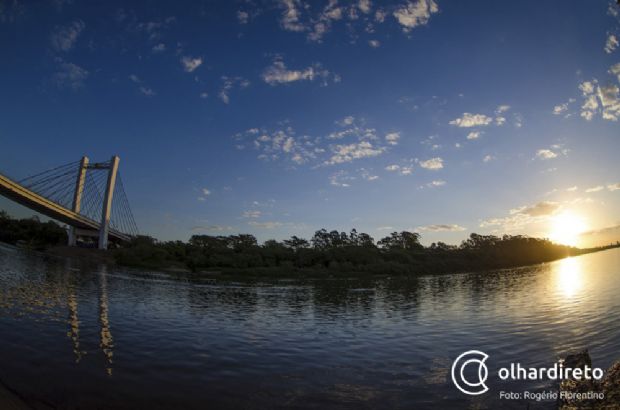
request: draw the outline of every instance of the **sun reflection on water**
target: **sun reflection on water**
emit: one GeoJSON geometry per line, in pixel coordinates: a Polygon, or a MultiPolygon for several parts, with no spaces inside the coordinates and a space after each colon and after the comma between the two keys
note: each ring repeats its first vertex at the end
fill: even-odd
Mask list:
{"type": "Polygon", "coordinates": [[[568,257],[558,262],[556,277],[556,285],[558,292],[567,298],[573,298],[580,292],[583,286],[583,273],[581,260],[577,257],[568,257]]]}

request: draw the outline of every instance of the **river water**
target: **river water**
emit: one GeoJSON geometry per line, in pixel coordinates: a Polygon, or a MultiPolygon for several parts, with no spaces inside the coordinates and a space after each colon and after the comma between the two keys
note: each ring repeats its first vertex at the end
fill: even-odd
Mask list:
{"type": "Polygon", "coordinates": [[[92,408],[129,409],[260,409],[283,408],[316,409],[395,409],[526,408],[555,408],[551,401],[500,400],[499,391],[542,391],[554,388],[554,381],[500,381],[497,370],[516,361],[527,367],[548,367],[566,353],[588,347],[595,366],[605,369],[620,358],[620,250],[616,249],[513,270],[407,278],[272,280],[235,281],[107,267],[46,256],[0,245],[0,381],[24,397],[62,409],[92,408]],[[461,353],[474,348],[489,354],[488,392],[478,396],[466,396],[454,387],[450,374],[452,361],[461,353]]]}

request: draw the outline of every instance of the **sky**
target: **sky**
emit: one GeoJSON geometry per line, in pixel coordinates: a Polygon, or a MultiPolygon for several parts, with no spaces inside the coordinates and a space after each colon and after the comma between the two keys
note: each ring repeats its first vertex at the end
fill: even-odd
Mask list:
{"type": "MultiPolygon", "coordinates": [[[[401,230],[419,231],[425,244],[438,241],[456,244],[471,234],[526,234],[586,247],[620,238],[620,127],[620,7],[607,0],[492,1],[400,0],[392,2],[319,0],[86,2],[82,0],[0,1],[0,172],[19,178],[87,156],[95,162],[119,155],[124,185],[141,232],[163,240],[186,240],[193,234],[224,235],[249,232],[261,240],[296,236],[310,237],[318,228],[365,231],[376,239],[401,230]]],[[[0,207],[21,218],[33,212],[0,198],[0,207]]]]}

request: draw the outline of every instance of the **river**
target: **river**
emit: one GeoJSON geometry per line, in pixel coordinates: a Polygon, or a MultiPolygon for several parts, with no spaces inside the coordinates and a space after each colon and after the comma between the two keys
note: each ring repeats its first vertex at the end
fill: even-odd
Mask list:
{"type": "MultiPolygon", "coordinates": [[[[319,409],[395,409],[526,408],[525,400],[499,400],[500,391],[543,391],[554,387],[553,381],[501,381],[497,376],[498,368],[516,361],[528,367],[550,367],[557,358],[577,349],[588,348],[595,366],[605,369],[620,358],[620,249],[616,249],[513,270],[399,278],[356,279],[352,278],[285,280],[236,280],[142,271],[61,259],[0,245],[0,381],[24,397],[62,409],[89,408],[131,409],[280,408],[319,409]],[[474,348],[489,354],[488,392],[478,396],[466,396],[454,387],[450,374],[451,362],[461,353],[474,348]]],[[[529,402],[533,409],[555,408],[553,401],[529,402]]]]}

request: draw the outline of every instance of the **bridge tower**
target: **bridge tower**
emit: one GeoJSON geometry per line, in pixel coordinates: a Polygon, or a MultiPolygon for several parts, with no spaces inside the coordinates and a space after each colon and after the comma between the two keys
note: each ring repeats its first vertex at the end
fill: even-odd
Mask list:
{"type": "MultiPolygon", "coordinates": [[[[79,213],[81,208],[81,203],[87,169],[108,169],[107,181],[104,194],[101,217],[101,221],[98,236],[98,248],[106,250],[108,246],[108,237],[114,192],[120,159],[118,156],[113,156],[109,162],[89,164],[89,158],[84,156],[80,162],[79,167],[79,171],[77,176],[72,206],[72,211],[79,213]]],[[[68,243],[69,246],[76,246],[77,236],[81,234],[88,235],[91,233],[74,227],[70,227],[68,243]]]]}
{"type": "Polygon", "coordinates": [[[109,164],[109,169],[105,194],[102,211],[101,227],[99,233],[99,249],[107,249],[108,243],[108,236],[112,206],[112,202],[120,158],[117,156],[113,156],[109,164]]]}
{"type": "MultiPolygon", "coordinates": [[[[72,203],[72,209],[75,213],[79,213],[81,209],[82,194],[83,194],[87,168],[89,161],[88,157],[84,156],[81,160],[79,166],[78,174],[72,203]]],[[[76,246],[77,236],[77,228],[73,226],[70,226],[68,236],[68,246],[76,246]]]]}

